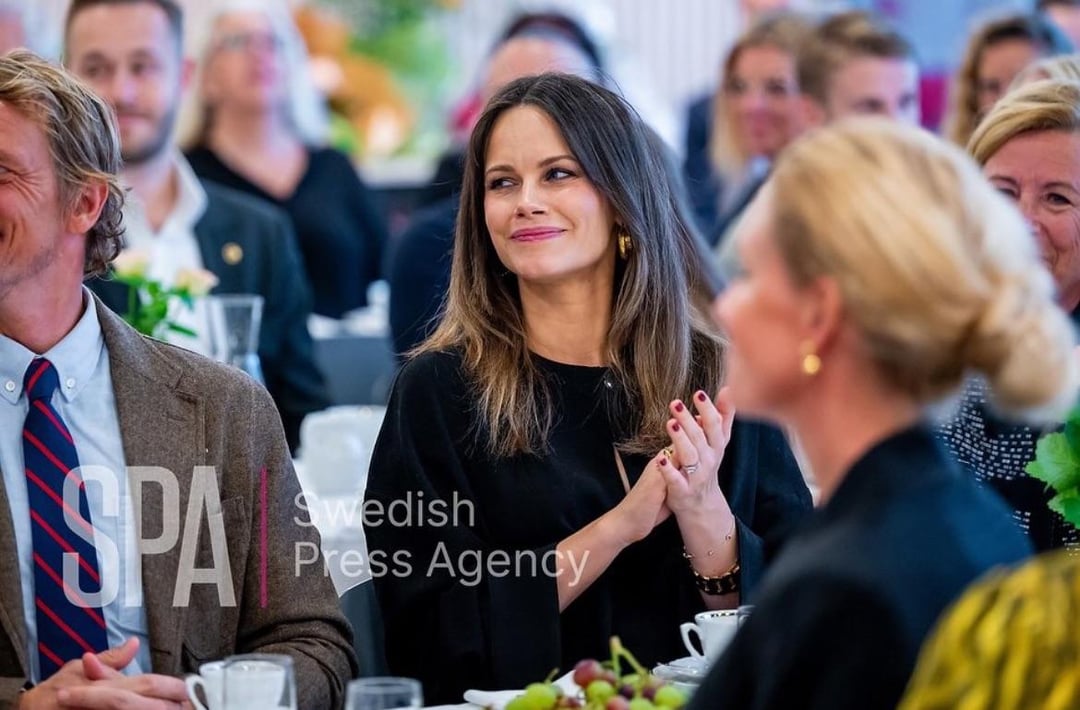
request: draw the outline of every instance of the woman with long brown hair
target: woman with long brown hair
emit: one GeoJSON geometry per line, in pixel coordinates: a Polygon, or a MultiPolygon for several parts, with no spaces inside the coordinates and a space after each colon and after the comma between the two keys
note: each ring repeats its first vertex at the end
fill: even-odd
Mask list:
{"type": "Polygon", "coordinates": [[[615,633],[648,664],[685,655],[676,627],[703,609],[735,606],[746,597],[763,570],[769,538],[810,508],[809,495],[783,437],[775,430],[731,420],[734,412],[723,395],[711,400],[722,381],[723,343],[704,312],[712,293],[670,164],[636,113],[617,94],[577,77],[548,74],[514,81],[490,101],[469,143],[448,300],[441,325],[400,372],[372,461],[366,504],[382,509],[402,500],[451,507],[458,519],[400,526],[390,519],[365,520],[371,554],[391,560],[387,570],[374,570],[392,672],[422,678],[427,702],[453,702],[466,687],[516,687],[587,657],[606,657],[609,637],[615,633]]]}

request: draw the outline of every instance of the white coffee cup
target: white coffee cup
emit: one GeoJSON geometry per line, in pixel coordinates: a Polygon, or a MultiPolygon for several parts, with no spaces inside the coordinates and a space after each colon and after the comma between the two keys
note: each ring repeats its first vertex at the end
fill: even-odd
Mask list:
{"type": "Polygon", "coordinates": [[[734,637],[740,622],[740,611],[735,609],[702,612],[697,614],[693,623],[688,622],[681,625],[680,630],[685,647],[694,658],[706,658],[709,662],[715,661],[734,637]],[[697,635],[700,643],[704,650],[704,654],[696,648],[691,639],[692,634],[697,635]]]}
{"type": "Polygon", "coordinates": [[[197,710],[222,710],[223,706],[222,697],[222,680],[225,661],[215,661],[202,664],[199,668],[199,673],[188,675],[185,681],[189,698],[192,703],[197,710]],[[205,705],[197,696],[196,689],[201,687],[206,701],[205,705]]]}
{"type": "Polygon", "coordinates": [[[286,686],[287,668],[272,661],[258,659],[238,658],[204,664],[200,666],[198,675],[190,675],[185,679],[189,697],[196,710],[247,710],[251,708],[274,708],[280,706],[286,686]],[[197,697],[196,690],[198,686],[202,688],[207,704],[203,704],[197,697]]]}

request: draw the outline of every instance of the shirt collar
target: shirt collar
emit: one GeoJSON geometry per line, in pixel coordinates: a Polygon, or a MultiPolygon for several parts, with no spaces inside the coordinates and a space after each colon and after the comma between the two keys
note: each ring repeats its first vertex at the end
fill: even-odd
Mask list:
{"type": "MultiPolygon", "coordinates": [[[[97,315],[95,302],[88,290],[83,286],[84,312],[72,330],[59,342],[41,356],[47,358],[57,370],[62,396],[69,402],[75,399],[85,386],[96,368],[104,350],[104,341],[97,315]]],[[[16,404],[22,395],[25,372],[34,358],[39,356],[7,336],[0,335],[0,395],[11,404],[16,404]]]]}
{"type": "Polygon", "coordinates": [[[173,162],[176,170],[178,191],[176,204],[170,219],[181,219],[186,227],[193,228],[205,212],[207,204],[207,194],[201,183],[188,162],[179,151],[174,151],[173,162]]]}
{"type": "MultiPolygon", "coordinates": [[[[166,234],[179,229],[183,231],[192,231],[205,212],[208,198],[205,190],[189,163],[179,151],[173,149],[172,162],[175,172],[177,190],[176,201],[157,234],[166,234]]],[[[132,224],[148,236],[153,234],[146,216],[144,206],[132,193],[125,202],[125,222],[132,224]]]]}

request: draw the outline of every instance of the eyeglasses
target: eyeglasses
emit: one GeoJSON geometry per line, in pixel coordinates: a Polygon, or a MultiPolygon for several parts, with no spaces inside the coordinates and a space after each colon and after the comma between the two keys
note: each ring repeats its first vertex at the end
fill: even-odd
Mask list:
{"type": "Polygon", "coordinates": [[[282,38],[271,32],[238,32],[224,35],[218,39],[215,48],[219,51],[228,51],[233,52],[259,50],[272,51],[279,51],[284,45],[282,38]]]}

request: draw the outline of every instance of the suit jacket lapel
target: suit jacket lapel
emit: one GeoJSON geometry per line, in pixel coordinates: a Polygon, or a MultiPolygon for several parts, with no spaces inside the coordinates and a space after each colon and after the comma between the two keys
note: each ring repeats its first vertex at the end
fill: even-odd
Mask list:
{"type": "Polygon", "coordinates": [[[228,215],[223,213],[215,199],[214,192],[208,187],[207,192],[207,206],[205,212],[194,227],[194,232],[199,248],[204,268],[218,276],[219,282],[213,291],[217,293],[240,293],[245,291],[239,265],[226,263],[223,250],[228,242],[223,236],[233,234],[235,230],[228,222],[228,215]]]}
{"type": "MultiPolygon", "coordinates": [[[[182,370],[97,301],[98,315],[108,352],[126,464],[129,468],[139,466],[162,467],[175,476],[179,491],[179,505],[164,500],[157,485],[147,485],[142,492],[141,510],[136,496],[136,520],[142,531],[140,540],[157,538],[165,521],[183,531],[184,514],[187,509],[193,467],[204,463],[206,449],[203,400],[193,394],[184,392],[181,384],[182,370]]],[[[142,582],[151,649],[152,666],[155,672],[173,674],[180,672],[185,609],[173,607],[174,584],[177,577],[181,545],[179,541],[167,551],[159,554],[142,554],[142,582]]]]}

